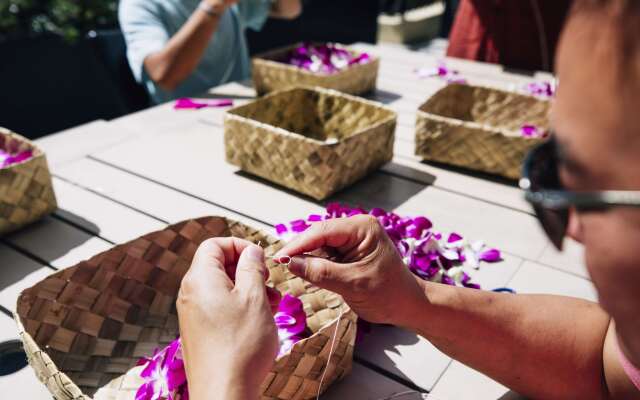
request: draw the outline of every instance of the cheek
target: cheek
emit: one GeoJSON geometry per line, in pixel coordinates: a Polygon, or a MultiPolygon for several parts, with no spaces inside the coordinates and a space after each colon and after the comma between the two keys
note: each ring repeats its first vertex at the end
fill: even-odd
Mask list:
{"type": "Polygon", "coordinates": [[[630,318],[639,311],[638,305],[640,301],[640,266],[638,262],[640,258],[640,218],[636,215],[628,215],[629,210],[617,210],[604,213],[585,214],[581,217],[583,240],[585,247],[585,259],[589,272],[598,291],[601,304],[613,316],[619,318],[630,318]]]}

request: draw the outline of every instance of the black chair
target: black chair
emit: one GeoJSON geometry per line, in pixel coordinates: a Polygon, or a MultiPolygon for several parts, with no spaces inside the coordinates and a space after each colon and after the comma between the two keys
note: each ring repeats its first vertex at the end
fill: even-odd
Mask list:
{"type": "Polygon", "coordinates": [[[114,89],[119,113],[123,115],[143,109],[150,105],[150,100],[145,88],[136,82],[128,63],[126,55],[126,45],[123,34],[120,30],[107,30],[103,31],[90,31],[87,36],[87,41],[98,62],[104,69],[105,75],[114,89]]]}

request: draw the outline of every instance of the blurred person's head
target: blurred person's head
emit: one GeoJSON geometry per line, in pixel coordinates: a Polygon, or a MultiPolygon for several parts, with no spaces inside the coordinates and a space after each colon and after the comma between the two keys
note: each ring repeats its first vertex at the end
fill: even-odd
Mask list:
{"type": "MultiPolygon", "coordinates": [[[[561,39],[558,51],[556,70],[560,83],[552,117],[559,148],[560,176],[565,189],[579,191],[625,190],[640,190],[640,0],[575,0],[574,8],[561,39]]],[[[601,304],[614,317],[622,344],[635,362],[640,362],[640,209],[619,207],[600,212],[571,212],[568,234],[584,244],[587,267],[597,288],[601,304]]]]}

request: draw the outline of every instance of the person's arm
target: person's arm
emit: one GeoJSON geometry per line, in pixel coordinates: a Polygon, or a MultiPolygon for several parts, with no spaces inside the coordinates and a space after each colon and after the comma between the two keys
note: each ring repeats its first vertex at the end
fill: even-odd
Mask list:
{"type": "Polygon", "coordinates": [[[610,318],[596,303],[560,296],[503,294],[449,286],[423,281],[414,276],[403,263],[393,244],[375,218],[368,216],[354,216],[315,224],[284,247],[278,255],[293,256],[289,268],[295,274],[317,285],[340,293],[360,317],[372,322],[389,323],[413,330],[432,342],[442,351],[528,397],[550,399],[629,399],[634,388],[623,374],[608,344],[612,333],[608,333],[610,318]],[[300,255],[325,247],[333,248],[342,258],[339,263],[323,259],[300,255]]]}
{"type": "Polygon", "coordinates": [[[274,1],[269,15],[274,18],[287,19],[295,19],[300,15],[302,11],[302,7],[301,0],[277,0],[274,1]]]}
{"type": "Polygon", "coordinates": [[[164,90],[172,91],[192,73],[198,65],[218,26],[220,17],[229,6],[237,2],[237,0],[203,0],[184,25],[173,35],[162,49],[147,56],[144,60],[144,67],[149,77],[164,90]]]}

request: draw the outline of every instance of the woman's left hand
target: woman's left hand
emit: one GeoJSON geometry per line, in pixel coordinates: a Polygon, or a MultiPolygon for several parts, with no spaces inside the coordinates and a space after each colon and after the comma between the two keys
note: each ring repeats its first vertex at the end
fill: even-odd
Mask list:
{"type": "Polygon", "coordinates": [[[235,238],[215,238],[203,242],[198,249],[191,266],[182,282],[178,296],[177,307],[190,396],[192,400],[210,399],[257,399],[260,386],[273,364],[278,350],[277,330],[273,318],[272,309],[280,301],[277,292],[264,286],[268,274],[262,248],[247,241],[235,238]],[[235,276],[235,282],[230,278],[235,276]]]}

